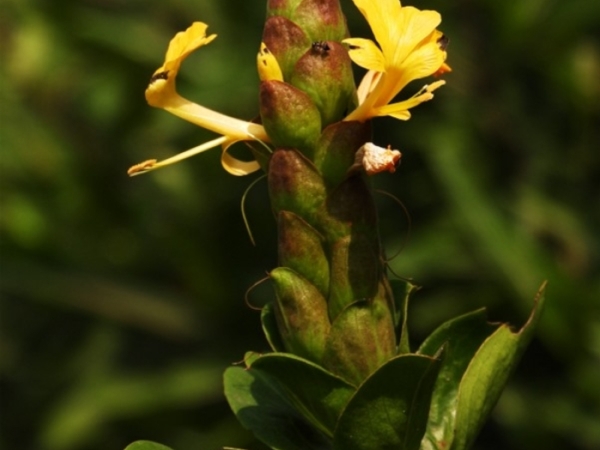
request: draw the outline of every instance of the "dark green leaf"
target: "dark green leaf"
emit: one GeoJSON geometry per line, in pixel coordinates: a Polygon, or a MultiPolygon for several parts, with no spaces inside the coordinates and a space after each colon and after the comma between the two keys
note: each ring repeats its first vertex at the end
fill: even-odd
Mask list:
{"type": "Polygon", "coordinates": [[[259,357],[252,365],[250,371],[258,370],[266,373],[277,379],[286,389],[288,397],[294,406],[314,425],[329,436],[332,436],[339,417],[342,411],[355,391],[355,388],[340,378],[328,372],[320,366],[290,354],[270,354],[259,357]]]}
{"type": "Polygon", "coordinates": [[[287,392],[274,378],[262,371],[245,369],[240,367],[231,367],[225,371],[224,379],[225,395],[233,411],[243,426],[252,431],[257,438],[276,450],[331,450],[330,440],[322,433],[313,427],[292,405],[289,401],[287,392]]]}
{"type": "Polygon", "coordinates": [[[365,381],[351,400],[340,418],[334,439],[334,449],[341,450],[418,450],[425,431],[432,392],[440,366],[439,360],[419,355],[403,355],[390,360],[365,381]]]}
{"type": "Polygon", "coordinates": [[[262,328],[266,338],[272,350],[277,352],[286,351],[278,329],[275,315],[273,303],[268,303],[262,308],[261,317],[262,328]]]}

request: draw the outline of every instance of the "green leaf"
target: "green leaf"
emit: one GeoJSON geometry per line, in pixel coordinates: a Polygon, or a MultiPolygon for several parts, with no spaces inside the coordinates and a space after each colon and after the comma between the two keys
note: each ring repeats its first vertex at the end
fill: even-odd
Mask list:
{"type": "Polygon", "coordinates": [[[171,448],[161,444],[156,443],[149,441],[137,441],[125,447],[125,450],[172,450],[171,448]]]}
{"type": "Polygon", "coordinates": [[[508,325],[504,324],[486,340],[477,352],[465,373],[459,389],[456,415],[455,436],[450,450],[467,450],[471,446],[481,427],[486,420],[501,394],[509,376],[515,368],[532,337],[536,326],[539,321],[544,301],[545,282],[537,293],[533,310],[526,324],[517,332],[512,332],[508,325]]]}
{"type": "Polygon", "coordinates": [[[342,379],[328,372],[320,366],[290,354],[268,354],[260,357],[252,364],[250,371],[260,371],[268,374],[279,381],[285,388],[290,402],[316,427],[332,438],[338,419],[343,409],[355,392],[355,388],[342,379]]]}
{"type": "Polygon", "coordinates": [[[446,349],[439,376],[434,389],[426,432],[422,445],[423,450],[446,448],[453,441],[454,431],[456,406],[459,387],[464,374],[476,352],[482,344],[499,326],[488,323],[485,310],[479,310],[445,322],[432,333],[419,348],[418,353],[434,357],[442,348],[446,349]]]}
{"type": "MultiPolygon", "coordinates": [[[[412,292],[419,288],[407,281],[399,280],[390,280],[390,284],[393,294],[395,309],[395,325],[398,330],[398,333],[400,337],[398,347],[398,354],[403,354],[410,353],[410,346],[408,329],[407,324],[407,313],[409,301],[409,297],[412,292]]],[[[435,352],[434,353],[429,356],[433,356],[435,352]]]]}
{"type": "Polygon", "coordinates": [[[265,372],[258,370],[250,370],[239,367],[230,367],[225,371],[224,378],[225,395],[233,411],[242,425],[253,432],[256,437],[275,450],[332,450],[330,440],[321,432],[313,427],[297,409],[290,403],[286,389],[274,378],[265,372]]]}
{"type": "Polygon", "coordinates": [[[272,350],[276,352],[280,352],[285,351],[285,347],[280,335],[276,320],[273,303],[268,303],[261,309],[261,318],[262,328],[266,338],[272,350]]]}
{"type": "Polygon", "coordinates": [[[403,355],[390,360],[367,379],[358,389],[341,416],[334,437],[334,450],[418,450],[426,427],[431,397],[440,366],[442,361],[419,355],[403,355]]]}

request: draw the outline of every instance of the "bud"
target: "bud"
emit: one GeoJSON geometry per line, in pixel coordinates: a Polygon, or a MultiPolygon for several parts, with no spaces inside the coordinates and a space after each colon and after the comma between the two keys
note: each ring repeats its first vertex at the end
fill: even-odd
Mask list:
{"type": "Polygon", "coordinates": [[[286,83],[278,81],[263,81],[260,87],[260,112],[263,124],[272,143],[276,146],[296,148],[310,158],[314,150],[314,146],[321,132],[321,121],[320,114],[314,103],[307,94],[286,83]]]}
{"type": "Polygon", "coordinates": [[[364,233],[372,243],[374,249],[378,247],[377,214],[373,198],[364,178],[360,173],[355,172],[349,176],[328,195],[321,219],[324,234],[329,242],[335,242],[340,238],[358,233],[364,233]]]}
{"type": "Polygon", "coordinates": [[[314,285],[291,269],[284,267],[274,269],[270,274],[275,288],[277,301],[275,305],[275,314],[282,341],[287,351],[317,363],[321,363],[330,326],[327,314],[327,301],[314,285]]]}
{"type": "Polygon", "coordinates": [[[292,212],[301,217],[312,226],[316,226],[318,213],[326,197],[326,189],[322,179],[310,161],[293,149],[277,149],[273,154],[270,161],[268,175],[269,191],[274,212],[287,211],[292,212]]]}
{"type": "Polygon", "coordinates": [[[269,17],[264,27],[262,40],[277,59],[282,71],[285,80],[289,79],[292,70],[297,61],[311,45],[311,40],[299,26],[288,19],[280,16],[269,17]]]}
{"type": "Polygon", "coordinates": [[[315,147],[314,164],[323,176],[328,186],[336,186],[343,181],[346,176],[348,171],[355,161],[355,155],[358,148],[371,139],[371,129],[370,122],[346,121],[335,123],[330,125],[324,129],[315,147]]]}
{"type": "Polygon", "coordinates": [[[290,18],[301,27],[313,42],[322,41],[340,41],[348,37],[349,33],[347,27],[346,20],[341,10],[340,5],[338,0],[303,0],[293,12],[290,18]]]}
{"type": "Polygon", "coordinates": [[[357,385],[395,355],[396,341],[392,316],[389,309],[387,299],[378,296],[373,299],[358,301],[346,307],[332,323],[323,359],[323,366],[332,372],[357,385]]]}
{"type": "Polygon", "coordinates": [[[267,5],[267,17],[276,16],[291,17],[294,11],[303,0],[268,0],[267,5]]]}
{"type": "Polygon", "coordinates": [[[328,296],[329,286],[329,264],[323,246],[322,236],[311,226],[296,214],[286,211],[280,211],[278,218],[278,249],[280,266],[291,268],[312,283],[324,296],[328,296]]]}
{"type": "Polygon", "coordinates": [[[378,251],[379,247],[373,245],[365,233],[355,232],[340,239],[331,245],[330,250],[331,273],[330,284],[330,291],[328,301],[328,309],[331,320],[335,320],[344,309],[357,300],[373,298],[376,294],[382,270],[378,251]]]}
{"type": "Polygon", "coordinates": [[[294,68],[289,83],[308,94],[321,113],[321,122],[323,126],[342,120],[345,115],[357,106],[356,92],[350,58],[346,49],[341,44],[331,41],[319,41],[313,43],[308,51],[299,59],[294,68]]]}

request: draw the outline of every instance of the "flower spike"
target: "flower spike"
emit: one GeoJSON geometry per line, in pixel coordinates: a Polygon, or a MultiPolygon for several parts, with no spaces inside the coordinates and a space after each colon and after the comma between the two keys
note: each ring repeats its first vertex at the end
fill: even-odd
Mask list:
{"type": "Polygon", "coordinates": [[[130,176],[137,175],[169,165],[220,145],[223,149],[222,158],[222,166],[230,173],[236,175],[246,175],[259,169],[259,164],[255,161],[247,162],[236,159],[227,153],[228,149],[234,142],[254,140],[265,142],[270,142],[269,138],[263,126],[233,118],[214,111],[192,102],[180,96],[176,91],[176,78],[181,65],[184,59],[197,49],[213,41],[217,35],[206,36],[207,25],[200,22],[194,22],[187,30],[177,33],[170,43],[166,53],[163,65],[155,71],[145,92],[146,99],[151,106],[162,108],[169,112],[190,122],[223,136],[208,142],[163,161],[149,160],[130,168],[128,172],[130,176]]]}
{"type": "Polygon", "coordinates": [[[437,82],[425,87],[416,95],[406,101],[390,104],[396,95],[411,81],[433,75],[437,76],[452,70],[445,62],[448,39],[435,28],[441,23],[441,16],[436,11],[422,11],[410,6],[403,7],[398,0],[352,0],[368,22],[379,45],[368,39],[358,38],[350,38],[343,41],[349,47],[349,55],[355,63],[369,70],[358,88],[359,106],[343,120],[364,121],[374,117],[387,115],[403,120],[410,118],[409,109],[434,97],[432,92],[445,83],[437,82]]]}

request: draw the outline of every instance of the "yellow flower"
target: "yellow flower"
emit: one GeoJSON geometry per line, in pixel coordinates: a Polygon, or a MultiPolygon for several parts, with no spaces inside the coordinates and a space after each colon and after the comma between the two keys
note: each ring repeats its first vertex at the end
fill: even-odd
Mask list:
{"type": "Polygon", "coordinates": [[[230,173],[236,175],[245,175],[260,169],[256,161],[249,162],[236,159],[227,153],[227,149],[235,142],[253,140],[269,142],[265,129],[260,125],[233,118],[219,113],[194,103],[180,96],[176,91],[175,83],[177,74],[184,59],[195,50],[211,42],[217,35],[206,36],[207,25],[200,22],[195,22],[187,30],[177,33],[170,43],[162,66],[155,71],[145,92],[146,99],[151,106],[162,108],[173,114],[222,136],[164,161],[148,160],[129,169],[129,175],[138,175],[176,162],[220,145],[223,149],[221,161],[224,168],[230,173]]]}
{"type": "Polygon", "coordinates": [[[364,121],[376,116],[389,116],[402,120],[410,119],[409,109],[433,98],[432,92],[446,82],[440,81],[425,86],[411,98],[397,103],[389,104],[399,92],[411,81],[433,75],[438,75],[452,70],[445,64],[447,39],[436,28],[441,22],[441,15],[435,11],[422,11],[410,6],[403,7],[398,0],[352,0],[368,22],[378,43],[379,47],[370,39],[350,38],[343,41],[349,48],[349,55],[355,63],[369,70],[358,87],[359,106],[343,120],[364,121]]]}

